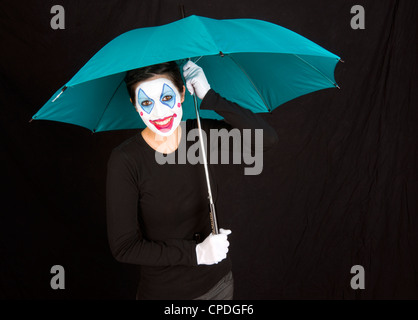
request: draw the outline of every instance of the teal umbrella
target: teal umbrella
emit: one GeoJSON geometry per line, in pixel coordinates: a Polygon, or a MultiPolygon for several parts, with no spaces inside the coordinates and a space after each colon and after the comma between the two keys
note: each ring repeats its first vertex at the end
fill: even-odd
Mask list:
{"type": "MultiPolygon", "coordinates": [[[[217,20],[193,15],[166,25],[136,29],[125,33],[112,40],[99,51],[75,74],[73,78],[57,91],[33,117],[33,119],[51,120],[78,125],[95,132],[111,130],[143,128],[144,124],[131,104],[123,79],[127,70],[174,60],[182,65],[188,57],[197,62],[203,69],[212,88],[225,98],[255,112],[268,112],[288,101],[305,94],[330,87],[338,87],[334,79],[334,69],[340,58],[311,41],[296,33],[275,24],[255,19],[237,19],[217,20]]],[[[183,108],[183,119],[196,118],[192,97],[187,92],[183,108]]],[[[215,112],[201,109],[200,114],[203,118],[221,118],[215,112]]]]}
{"type": "MultiPolygon", "coordinates": [[[[331,87],[338,87],[334,79],[334,69],[340,58],[311,41],[283,27],[263,21],[251,19],[218,20],[197,16],[191,16],[169,24],[155,27],[137,29],[124,33],[110,42],[92,57],[65,86],[59,89],[33,117],[33,119],[53,120],[82,126],[94,132],[113,130],[143,128],[144,124],[130,102],[124,79],[126,71],[137,68],[169,61],[176,61],[180,65],[190,58],[201,66],[212,88],[225,98],[255,112],[269,112],[280,105],[304,94],[331,87]]],[[[199,101],[187,93],[183,105],[183,119],[197,118],[200,138],[202,134],[199,117],[220,119],[219,115],[209,110],[198,110],[199,101]]],[[[209,207],[213,233],[218,234],[215,209],[212,196],[205,149],[202,142],[202,155],[208,190],[209,207]]]]}

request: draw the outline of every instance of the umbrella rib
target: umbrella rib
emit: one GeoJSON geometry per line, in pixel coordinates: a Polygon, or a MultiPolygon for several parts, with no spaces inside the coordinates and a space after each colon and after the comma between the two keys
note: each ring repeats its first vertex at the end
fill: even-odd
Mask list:
{"type": "MultiPolygon", "coordinates": [[[[262,95],[250,77],[241,65],[233,58],[231,54],[226,55],[229,56],[234,63],[238,66],[250,82],[251,84],[254,88],[261,99],[263,103],[269,112],[271,112],[271,109],[264,99],[262,95]]],[[[217,47],[216,45],[216,41],[214,39],[212,35],[208,30],[205,24],[201,21],[200,22],[201,24],[205,30],[207,34],[212,40],[213,44],[217,47]]],[[[219,55],[220,53],[223,58],[224,56],[224,55],[220,49],[219,51],[219,55]]]]}
{"type": "Polygon", "coordinates": [[[259,90],[248,74],[242,66],[233,58],[231,54],[228,55],[228,56],[240,69],[250,82],[251,84],[254,88],[269,112],[271,112],[271,108],[269,106],[266,102],[259,90]]]}
{"type": "Polygon", "coordinates": [[[93,128],[93,133],[95,133],[97,128],[103,117],[109,105],[116,93],[119,89],[119,88],[124,80],[124,77],[122,77],[122,79],[119,84],[116,88],[109,100],[100,117],[94,129],[93,128]]]}
{"type": "Polygon", "coordinates": [[[318,69],[314,66],[310,64],[310,63],[303,59],[298,55],[296,54],[292,54],[295,56],[303,62],[309,66],[320,74],[326,79],[334,86],[338,88],[340,88],[335,82],[330,79],[325,75],[318,69]]]}

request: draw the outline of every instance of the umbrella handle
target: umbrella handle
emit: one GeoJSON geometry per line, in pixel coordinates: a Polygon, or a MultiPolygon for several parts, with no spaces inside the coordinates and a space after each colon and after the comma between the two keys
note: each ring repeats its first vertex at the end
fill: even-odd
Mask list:
{"type": "Polygon", "coordinates": [[[209,214],[210,216],[212,232],[214,235],[219,234],[219,228],[218,230],[217,220],[216,216],[215,207],[212,200],[212,203],[209,204],[210,210],[209,214]]]}
{"type": "Polygon", "coordinates": [[[211,222],[212,234],[219,234],[215,206],[213,200],[211,189],[209,174],[208,167],[206,152],[202,137],[202,131],[201,127],[199,110],[198,110],[196,94],[194,92],[193,96],[195,109],[198,128],[199,136],[200,143],[202,152],[203,162],[205,173],[208,191],[209,207],[209,213],[211,222]]]}

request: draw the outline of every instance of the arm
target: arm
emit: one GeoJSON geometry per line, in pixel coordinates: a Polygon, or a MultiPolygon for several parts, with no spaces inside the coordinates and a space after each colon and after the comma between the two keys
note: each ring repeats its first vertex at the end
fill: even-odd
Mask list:
{"type": "Polygon", "coordinates": [[[276,144],[278,140],[277,132],[262,118],[262,116],[242,107],[235,103],[229,101],[221,96],[212,89],[210,89],[206,94],[203,99],[200,106],[201,109],[209,109],[215,111],[224,118],[224,121],[218,121],[214,120],[212,125],[225,128],[229,130],[233,128],[241,129],[249,129],[253,130],[258,129],[263,129],[263,150],[267,150],[276,144]],[[218,122],[217,126],[215,122],[218,122]]]}
{"type": "Polygon", "coordinates": [[[191,61],[190,61],[183,67],[187,88],[192,95],[195,94],[202,100],[200,107],[202,109],[207,109],[215,111],[224,118],[224,121],[208,120],[210,128],[224,128],[228,130],[235,128],[240,129],[238,130],[248,129],[252,130],[259,129],[263,130],[263,151],[275,145],[278,140],[277,132],[263,119],[261,115],[254,113],[247,109],[241,107],[237,104],[229,101],[222,97],[211,88],[202,69],[191,61]]]}
{"type": "Polygon", "coordinates": [[[197,265],[196,248],[196,242],[179,239],[171,239],[164,241],[150,241],[144,238],[140,230],[138,223],[138,198],[139,194],[138,185],[138,177],[136,164],[121,149],[115,149],[111,155],[108,164],[106,192],[107,210],[107,224],[108,238],[111,251],[116,260],[120,262],[152,266],[163,266],[184,265],[193,266],[197,265]]]}

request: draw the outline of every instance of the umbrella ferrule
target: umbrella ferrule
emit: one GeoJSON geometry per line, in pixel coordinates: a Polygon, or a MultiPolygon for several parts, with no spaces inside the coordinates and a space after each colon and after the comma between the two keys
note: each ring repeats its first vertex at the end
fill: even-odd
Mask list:
{"type": "Polygon", "coordinates": [[[51,102],[55,102],[62,94],[67,88],[67,86],[64,86],[61,91],[51,102]]]}

